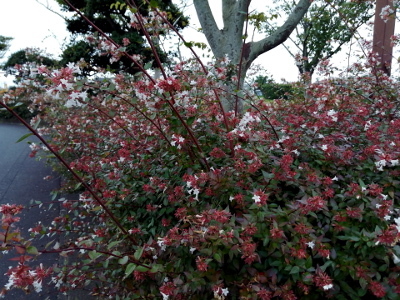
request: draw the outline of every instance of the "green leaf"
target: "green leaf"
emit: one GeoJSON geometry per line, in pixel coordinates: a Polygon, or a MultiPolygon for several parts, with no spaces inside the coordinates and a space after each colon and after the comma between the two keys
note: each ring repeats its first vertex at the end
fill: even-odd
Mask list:
{"type": "Polygon", "coordinates": [[[26,249],[27,253],[34,255],[39,255],[39,253],[36,247],[32,246],[28,246],[26,249]]]}
{"type": "Polygon", "coordinates": [[[137,13],[137,9],[133,7],[129,7],[129,9],[133,14],[137,13]]]}
{"type": "Polygon", "coordinates": [[[144,69],[147,70],[151,68],[153,64],[153,61],[151,61],[149,62],[144,65],[144,69]]]}
{"type": "Polygon", "coordinates": [[[120,258],[118,261],[119,264],[123,265],[127,263],[129,259],[129,257],[127,256],[123,256],[125,257],[120,258]]]}
{"type": "Polygon", "coordinates": [[[153,8],[157,8],[158,6],[158,2],[155,0],[151,0],[150,3],[150,7],[153,8]]]}
{"type": "Polygon", "coordinates": [[[219,253],[215,253],[213,256],[216,261],[220,263],[222,263],[222,258],[220,254],[219,253]]]}
{"type": "Polygon", "coordinates": [[[109,243],[107,247],[108,251],[109,250],[120,243],[121,243],[121,240],[117,240],[119,241],[114,241],[109,243]]]}
{"type": "Polygon", "coordinates": [[[124,278],[126,278],[135,270],[136,266],[137,265],[133,263],[129,263],[126,268],[125,270],[125,274],[124,278]]]}
{"type": "Polygon", "coordinates": [[[361,288],[366,290],[368,283],[364,278],[360,278],[359,281],[361,288]]]}
{"type": "MultiPolygon", "coordinates": [[[[358,288],[357,293],[359,297],[364,297],[366,295],[367,291],[366,285],[365,287],[361,288],[363,289],[359,289],[358,288]]],[[[365,279],[364,280],[365,282],[365,279]]]]}
{"type": "Polygon", "coordinates": [[[291,269],[290,274],[298,274],[300,272],[300,268],[297,266],[295,266],[291,269]]]}
{"type": "Polygon", "coordinates": [[[308,269],[312,266],[312,259],[310,255],[306,260],[305,264],[305,268],[308,269]]]}
{"type": "Polygon", "coordinates": [[[145,248],[141,247],[135,251],[134,256],[135,259],[138,260],[140,259],[143,253],[144,249],[145,248]]]}
{"type": "Polygon", "coordinates": [[[266,171],[262,170],[262,173],[265,180],[268,181],[274,177],[274,174],[265,172],[266,171]]]}
{"type": "Polygon", "coordinates": [[[38,119],[34,125],[33,126],[34,129],[37,129],[41,121],[41,120],[39,117],[38,119]]]}
{"type": "Polygon", "coordinates": [[[277,260],[273,261],[270,265],[273,266],[281,266],[282,265],[281,261],[277,260]]]}
{"type": "Polygon", "coordinates": [[[30,132],[31,133],[28,133],[24,135],[15,142],[18,143],[24,140],[30,136],[34,135],[34,134],[30,132]]]}
{"type": "Polygon", "coordinates": [[[183,44],[187,47],[189,48],[193,47],[193,42],[184,42],[183,44]]]}
{"type": "Polygon", "coordinates": [[[94,260],[103,254],[99,253],[95,250],[93,251],[89,251],[88,254],[91,259],[94,260]]]}
{"type": "Polygon", "coordinates": [[[386,271],[388,266],[385,264],[384,264],[380,266],[378,270],[381,272],[385,271],[385,269],[386,271]]]}
{"type": "Polygon", "coordinates": [[[153,265],[150,271],[152,273],[162,272],[164,269],[163,265],[159,264],[154,264],[156,265],[153,265]]]}
{"type": "Polygon", "coordinates": [[[149,267],[141,266],[137,266],[136,269],[138,272],[145,272],[149,271],[150,268],[149,267]]]}
{"type": "Polygon", "coordinates": [[[339,282],[339,284],[345,293],[349,294],[350,298],[357,298],[357,294],[356,293],[346,282],[342,280],[342,281],[339,282]]]}
{"type": "Polygon", "coordinates": [[[190,127],[192,125],[196,118],[195,116],[191,117],[187,119],[187,123],[190,127]]]}

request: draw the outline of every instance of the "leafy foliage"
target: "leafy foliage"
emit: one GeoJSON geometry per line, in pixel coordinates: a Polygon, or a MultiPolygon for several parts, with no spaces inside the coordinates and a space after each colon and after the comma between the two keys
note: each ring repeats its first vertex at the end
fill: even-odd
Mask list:
{"type": "MultiPolygon", "coordinates": [[[[372,298],[397,299],[400,292],[399,265],[400,218],[399,213],[400,187],[400,139],[399,84],[374,70],[375,55],[371,55],[365,65],[358,63],[352,77],[332,81],[326,80],[306,87],[290,101],[278,100],[271,102],[257,99],[244,91],[235,92],[248,106],[242,115],[223,111],[221,99],[232,96],[226,86],[238,84],[228,60],[203,65],[195,59],[179,63],[156,79],[148,73],[145,66],[130,56],[132,62],[143,71],[134,77],[124,72],[108,78],[104,72],[96,78],[82,77],[80,65],[72,64],[58,70],[39,67],[40,77],[25,81],[14,93],[29,91],[40,114],[32,120],[31,130],[39,136],[46,134],[49,142],[42,138],[43,145],[31,144],[32,156],[49,157],[49,150],[59,159],[52,164],[58,167],[61,162],[71,174],[64,189],[80,191],[79,200],[58,199],[67,212],[48,225],[40,224],[31,229],[33,236],[67,234],[72,238],[64,244],[52,243],[46,246],[65,256],[79,255],[78,259],[63,267],[33,269],[25,259],[9,272],[10,282],[4,293],[13,286],[28,290],[35,285],[35,272],[41,272],[40,282],[51,273],[52,281],[62,292],[77,288],[89,288],[97,298],[134,299],[308,299],[353,299],[372,298]],[[369,77],[358,71],[375,71],[369,77]],[[20,275],[31,282],[18,280],[20,275]]],[[[93,41],[117,59],[125,53],[100,39],[93,41]]],[[[0,236],[5,242],[14,231],[6,226],[0,236]]],[[[1,103],[5,108],[12,104],[12,96],[5,94],[1,103]]],[[[28,250],[12,245],[22,256],[28,250]]],[[[0,212],[8,211],[8,206],[0,206],[0,212]]]]}
{"type": "MultiPolygon", "coordinates": [[[[124,39],[128,39],[130,41],[129,45],[125,45],[126,51],[129,54],[141,55],[146,63],[154,59],[152,51],[145,41],[144,32],[135,28],[130,25],[132,21],[129,12],[128,6],[113,0],[75,0],[69,2],[80,10],[82,14],[93,22],[93,24],[99,28],[120,45],[124,45],[124,39]]],[[[93,34],[97,31],[93,26],[88,24],[81,16],[75,14],[67,20],[67,29],[71,32],[74,37],[71,42],[63,52],[61,62],[64,65],[70,62],[78,62],[83,58],[89,65],[87,66],[105,68],[115,72],[122,70],[133,74],[139,71],[132,67],[131,61],[127,58],[123,57],[117,62],[110,62],[110,55],[99,55],[99,50],[85,38],[93,34]]],[[[138,11],[144,16],[148,16],[152,5],[162,10],[167,12],[168,20],[178,28],[183,28],[188,24],[188,20],[170,0],[166,1],[153,1],[149,4],[145,1],[138,1],[138,11]]],[[[62,8],[66,11],[73,11],[65,1],[60,0],[59,2],[62,8]]],[[[159,51],[163,63],[167,61],[166,53],[159,51]]],[[[93,69],[86,68],[82,70],[86,73],[90,73],[93,69]]],[[[164,34],[161,30],[156,38],[164,34]]]]}
{"type": "Polygon", "coordinates": [[[278,99],[288,99],[295,93],[293,84],[286,83],[277,83],[272,79],[267,76],[261,76],[261,75],[257,77],[255,81],[257,85],[257,89],[261,91],[262,95],[265,99],[273,100],[278,99]]]}
{"type": "Polygon", "coordinates": [[[27,49],[20,50],[10,55],[6,62],[3,66],[3,70],[4,70],[15,75],[18,81],[25,77],[32,76],[31,72],[36,72],[37,74],[37,69],[40,65],[44,65],[50,67],[55,67],[59,65],[57,60],[56,60],[38,48],[25,48],[27,49]]]}
{"type": "MultiPolygon", "coordinates": [[[[301,74],[308,73],[312,75],[320,61],[326,59],[330,58],[341,50],[343,45],[350,41],[359,27],[366,23],[374,15],[372,10],[373,4],[371,1],[348,1],[344,0],[336,1],[329,1],[319,0],[313,2],[305,17],[300,22],[295,32],[295,36],[292,40],[295,46],[295,50],[287,48],[289,52],[296,60],[296,64],[301,74]]],[[[282,6],[283,11],[290,11],[292,8],[292,3],[286,2],[282,6]]]]}
{"type": "Polygon", "coordinates": [[[10,37],[0,36],[0,58],[3,58],[4,54],[7,50],[9,46],[9,42],[13,39],[10,37]]]}

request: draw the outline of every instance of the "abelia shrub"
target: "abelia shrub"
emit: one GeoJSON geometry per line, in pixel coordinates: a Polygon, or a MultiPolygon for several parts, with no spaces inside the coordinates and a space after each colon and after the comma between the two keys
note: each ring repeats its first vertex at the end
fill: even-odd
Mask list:
{"type": "MultiPolygon", "coordinates": [[[[63,292],[77,288],[88,289],[99,298],[135,299],[336,299],[372,297],[396,299],[400,291],[399,264],[400,215],[398,210],[400,190],[400,113],[398,108],[399,84],[382,74],[371,76],[357,76],[335,81],[325,80],[300,89],[304,92],[287,101],[266,102],[249,94],[229,95],[232,68],[227,61],[202,66],[195,59],[175,64],[162,78],[154,79],[146,71],[134,77],[122,73],[111,77],[99,72],[98,78],[80,78],[80,66],[71,64],[60,70],[39,69],[44,81],[27,83],[26,89],[33,85],[34,105],[42,111],[31,123],[40,126],[33,132],[47,134],[48,140],[42,154],[36,146],[33,155],[46,156],[51,150],[67,168],[65,189],[79,191],[79,199],[59,201],[67,212],[48,226],[41,225],[37,233],[50,235],[70,233],[72,241],[63,245],[49,245],[65,256],[79,255],[78,259],[63,267],[52,269],[52,282],[63,292]],[[225,98],[239,99],[245,103],[243,112],[225,112],[220,100],[225,98]]],[[[13,283],[19,273],[10,271],[13,283]]],[[[58,160],[52,163],[58,169],[58,160]]]]}

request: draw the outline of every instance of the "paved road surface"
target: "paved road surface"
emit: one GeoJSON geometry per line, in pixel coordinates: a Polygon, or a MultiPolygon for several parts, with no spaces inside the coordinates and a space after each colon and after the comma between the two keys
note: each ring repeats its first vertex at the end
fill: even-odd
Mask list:
{"type": "MultiPolygon", "coordinates": [[[[55,175],[51,181],[42,180],[44,177],[52,174],[51,170],[41,162],[29,157],[30,150],[27,144],[27,140],[16,144],[16,142],[19,138],[28,132],[26,128],[17,123],[0,123],[0,204],[10,203],[22,204],[26,206],[30,206],[30,200],[38,200],[43,202],[47,202],[51,201],[50,192],[58,187],[60,183],[60,179],[55,175]]],[[[59,214],[59,208],[56,204],[51,211],[44,211],[37,208],[32,208],[22,216],[18,226],[24,231],[34,226],[37,221],[41,221],[45,224],[49,224],[53,218],[59,214]]],[[[60,299],[57,291],[51,290],[43,283],[43,291],[39,294],[35,292],[28,295],[21,291],[17,290],[12,290],[7,294],[5,299],[14,300],[27,299],[31,300],[60,299]]],[[[17,263],[8,259],[16,256],[10,254],[2,256],[0,252],[0,287],[7,283],[8,277],[3,275],[7,270],[10,265],[17,263]]],[[[44,254],[36,264],[41,262],[45,265],[52,265],[58,262],[58,255],[54,254],[44,254]]],[[[39,248],[49,241],[41,240],[35,244],[39,248]]],[[[29,141],[35,141],[35,137],[30,137],[29,141]]]]}

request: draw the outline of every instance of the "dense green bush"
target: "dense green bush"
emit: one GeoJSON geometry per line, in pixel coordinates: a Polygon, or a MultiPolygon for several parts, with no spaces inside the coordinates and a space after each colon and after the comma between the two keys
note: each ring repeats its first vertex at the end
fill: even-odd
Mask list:
{"type": "MultiPolygon", "coordinates": [[[[304,92],[288,101],[278,100],[270,102],[248,96],[231,95],[224,90],[235,80],[230,73],[234,68],[226,61],[204,66],[193,60],[177,64],[161,78],[155,79],[143,68],[141,75],[118,74],[111,78],[99,72],[100,80],[79,77],[81,69],[73,63],[59,70],[38,69],[43,80],[23,83],[41,113],[32,120],[32,125],[43,119],[45,125],[32,132],[49,135],[50,143],[44,146],[31,143],[32,155],[46,155],[51,150],[78,181],[67,181],[67,188],[85,189],[75,201],[59,199],[66,212],[50,225],[41,224],[31,229],[32,234],[45,235],[72,234],[66,244],[50,243],[47,247],[63,256],[79,255],[79,259],[61,267],[34,269],[25,258],[7,272],[10,278],[4,293],[11,288],[36,289],[51,272],[53,284],[62,292],[95,286],[91,291],[97,298],[130,299],[350,299],[376,298],[397,299],[400,292],[399,263],[400,218],[399,213],[400,181],[400,115],[398,107],[399,84],[376,72],[371,76],[355,76],[340,83],[326,80],[303,88],[304,92]],[[249,108],[242,112],[225,112],[219,100],[228,98],[245,101],[249,108]]],[[[14,210],[2,205],[0,211],[4,215],[2,236],[7,239],[14,210]]],[[[117,59],[125,53],[108,40],[94,40],[117,59]]],[[[8,250],[13,244],[21,255],[36,251],[12,239],[2,250],[8,250]]],[[[358,63],[357,70],[369,70],[358,63]]],[[[11,105],[12,96],[4,99],[11,105]]]]}
{"type": "Polygon", "coordinates": [[[261,92],[263,97],[266,99],[270,100],[281,99],[287,99],[285,100],[292,98],[295,93],[296,89],[293,85],[294,84],[286,83],[278,83],[271,79],[265,76],[259,76],[256,80],[257,85],[257,89],[261,92]]]}
{"type": "MultiPolygon", "coordinates": [[[[28,120],[35,116],[36,112],[33,105],[31,100],[30,102],[27,96],[24,92],[15,97],[15,93],[16,87],[11,87],[8,91],[5,89],[2,91],[0,91],[0,100],[3,94],[7,93],[7,97],[12,98],[12,104],[11,108],[20,116],[24,119],[28,120]]],[[[0,120],[5,120],[14,119],[14,116],[8,111],[4,108],[0,108],[0,120]]]]}

